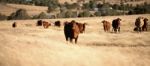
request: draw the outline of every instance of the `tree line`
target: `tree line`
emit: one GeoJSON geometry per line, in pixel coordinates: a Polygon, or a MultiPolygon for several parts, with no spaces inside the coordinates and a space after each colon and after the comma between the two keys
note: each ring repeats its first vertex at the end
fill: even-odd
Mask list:
{"type": "Polygon", "coordinates": [[[107,16],[120,15],[124,15],[141,14],[149,14],[150,12],[150,4],[146,3],[146,2],[142,4],[134,6],[131,4],[123,4],[125,3],[116,4],[102,3],[104,4],[99,3],[98,4],[96,0],[92,0],[86,3],[73,3],[71,4],[66,2],[63,4],[61,4],[57,1],[59,0],[0,0],[1,3],[8,3],[23,4],[32,5],[43,6],[47,6],[48,8],[47,13],[46,13],[42,12],[40,14],[33,16],[29,16],[26,10],[24,9],[19,9],[15,12],[10,15],[11,16],[6,16],[0,13],[0,20],[9,20],[26,19],[41,19],[58,18],[71,18],[82,17],[86,17],[103,16],[107,16]],[[49,13],[52,13],[56,11],[59,11],[59,13],[58,13],[54,16],[55,15],[50,15],[50,16],[46,14],[49,13]]]}

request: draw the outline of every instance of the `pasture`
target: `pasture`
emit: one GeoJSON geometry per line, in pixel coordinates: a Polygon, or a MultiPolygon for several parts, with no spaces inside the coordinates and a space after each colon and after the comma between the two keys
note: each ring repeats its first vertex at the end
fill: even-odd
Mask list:
{"type": "MultiPolygon", "coordinates": [[[[77,44],[66,42],[64,34],[63,26],[59,27],[51,26],[47,29],[45,29],[42,27],[37,27],[36,24],[37,20],[18,20],[4,21],[0,21],[0,66],[150,66],[150,31],[139,33],[133,31],[135,19],[140,16],[146,17],[150,20],[150,15],[150,14],[146,14],[144,15],[116,16],[96,17],[78,18],[74,18],[52,19],[43,19],[46,21],[53,22],[59,20],[62,22],[74,20],[78,22],[85,23],[87,23],[85,31],[85,33],[79,35],[78,43],[77,44]],[[101,21],[106,20],[111,22],[114,19],[118,18],[118,17],[122,19],[121,24],[121,32],[116,34],[111,32],[104,32],[103,27],[103,23],[102,25],[101,21]],[[12,28],[12,26],[11,26],[13,22],[17,22],[17,26],[16,28],[12,28]]],[[[150,22],[150,21],[149,21],[148,22],[150,26],[150,22]]]]}

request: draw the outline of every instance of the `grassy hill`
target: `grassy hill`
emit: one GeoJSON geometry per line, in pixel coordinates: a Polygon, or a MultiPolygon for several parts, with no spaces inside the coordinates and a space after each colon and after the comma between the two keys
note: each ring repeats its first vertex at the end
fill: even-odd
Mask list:
{"type": "MultiPolygon", "coordinates": [[[[0,12],[1,13],[7,16],[8,16],[12,13],[21,8],[24,9],[26,9],[30,16],[31,15],[36,15],[42,12],[46,12],[48,7],[38,6],[31,5],[27,5],[13,4],[0,4],[0,9],[1,7],[0,12]]],[[[145,2],[146,1],[148,3],[150,3],[150,0],[144,0],[140,1],[132,2],[127,2],[125,3],[136,5],[137,4],[141,4],[145,2]]],[[[69,2],[70,3],[77,2],[77,0],[58,0],[61,2],[59,3],[69,2]]],[[[114,4],[120,3],[121,2],[117,0],[113,0],[109,1],[111,0],[107,0],[105,1],[113,4],[114,4]]],[[[99,0],[101,1],[103,0],[99,0]]]]}
{"type": "Polygon", "coordinates": [[[12,13],[16,11],[17,10],[23,8],[21,9],[26,9],[29,15],[36,15],[42,12],[46,12],[47,11],[47,7],[39,6],[26,5],[14,4],[0,4],[0,9],[1,7],[0,12],[0,13],[4,14],[8,16],[12,13]]]}

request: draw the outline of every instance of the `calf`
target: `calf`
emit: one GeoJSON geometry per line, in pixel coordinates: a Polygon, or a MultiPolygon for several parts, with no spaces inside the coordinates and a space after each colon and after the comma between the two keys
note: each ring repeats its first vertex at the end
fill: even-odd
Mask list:
{"type": "Polygon", "coordinates": [[[110,30],[111,25],[110,22],[103,20],[102,23],[103,23],[103,27],[105,32],[109,32],[110,30]]]}
{"type": "Polygon", "coordinates": [[[144,18],[144,25],[142,27],[142,31],[147,31],[148,27],[148,19],[146,18],[144,18]]]}
{"type": "Polygon", "coordinates": [[[47,28],[52,25],[48,22],[44,21],[41,23],[43,23],[43,27],[46,28],[47,28]]]}

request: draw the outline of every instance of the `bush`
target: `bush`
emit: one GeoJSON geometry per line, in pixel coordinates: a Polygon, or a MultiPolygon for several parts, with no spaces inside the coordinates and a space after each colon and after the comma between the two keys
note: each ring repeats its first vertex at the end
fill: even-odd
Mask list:
{"type": "Polygon", "coordinates": [[[66,4],[64,4],[67,9],[75,9],[79,7],[79,4],[77,3],[70,4],[66,2],[64,3],[66,4]]]}
{"type": "Polygon", "coordinates": [[[65,18],[65,13],[67,12],[62,12],[56,15],[58,16],[56,17],[61,18],[65,18]]]}
{"type": "Polygon", "coordinates": [[[0,20],[6,20],[7,18],[8,17],[0,13],[0,20]]]}
{"type": "Polygon", "coordinates": [[[80,13],[79,13],[78,17],[90,17],[91,15],[92,14],[88,11],[84,11],[80,13]]]}
{"type": "Polygon", "coordinates": [[[38,17],[36,18],[41,19],[48,19],[48,15],[47,17],[46,13],[42,12],[38,15],[38,17]]]}
{"type": "Polygon", "coordinates": [[[8,18],[8,20],[19,20],[30,19],[30,17],[25,9],[20,9],[10,15],[8,18]]]}
{"type": "Polygon", "coordinates": [[[101,12],[99,10],[97,13],[96,11],[94,15],[99,16],[101,16],[101,12]]]}
{"type": "Polygon", "coordinates": [[[38,15],[33,16],[33,19],[48,19],[49,17],[45,14],[47,13],[42,12],[38,15]]]}
{"type": "Polygon", "coordinates": [[[67,12],[62,12],[57,15],[59,19],[60,18],[72,18],[77,17],[77,12],[69,11],[65,11],[67,12]]]}

